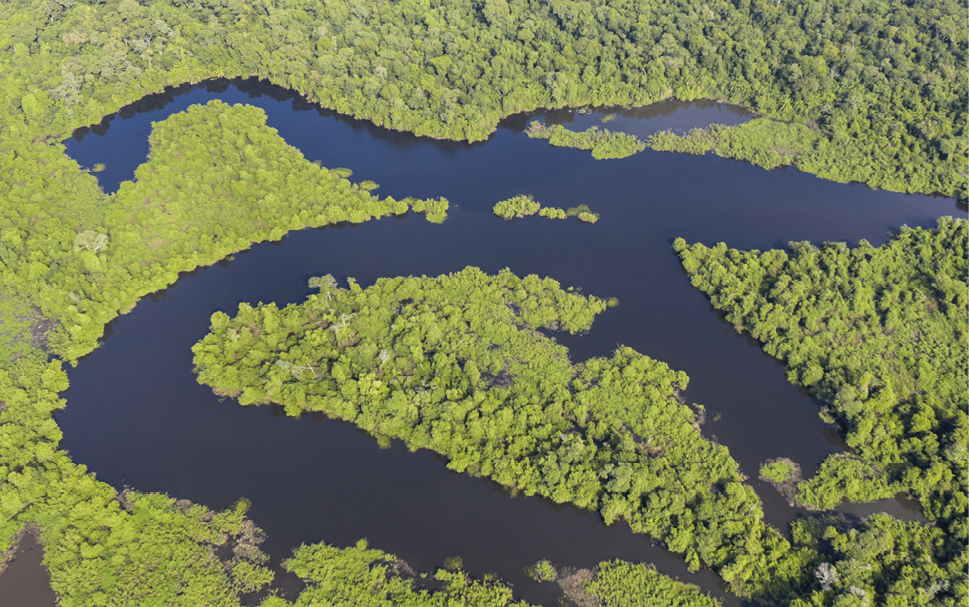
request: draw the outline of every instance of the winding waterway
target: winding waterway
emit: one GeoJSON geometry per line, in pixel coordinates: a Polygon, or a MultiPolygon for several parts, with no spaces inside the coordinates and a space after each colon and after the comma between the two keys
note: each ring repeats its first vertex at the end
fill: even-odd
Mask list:
{"type": "MultiPolygon", "coordinates": [[[[877,246],[901,225],[932,227],[941,215],[967,215],[952,199],[892,193],[825,181],[790,169],[768,172],[737,161],[647,151],[623,160],[595,161],[588,152],[552,147],[521,132],[534,116],[584,129],[613,111],[579,115],[567,110],[512,117],[488,141],[472,145],[437,141],[385,130],[316,108],[282,90],[253,83],[219,81],[154,96],[68,141],[68,153],[84,166],[108,165],[97,177],[110,192],[147,157],[150,123],[212,98],[261,106],[280,135],[309,159],[354,170],[353,180],[376,180],[381,196],[447,197],[452,205],[446,223],[436,226],[417,216],[293,233],[277,243],[262,243],[228,261],[191,273],[111,324],[103,345],[70,371],[69,406],[55,417],[64,432],[62,447],[111,485],[161,492],[224,509],[243,495],[252,501],[251,518],[269,534],[265,547],[277,563],[301,543],[321,541],[344,547],[366,536],[372,546],[398,555],[418,570],[431,570],[458,554],[472,575],[494,572],[513,584],[518,597],[553,606],[558,589],[529,580],[521,570],[543,557],[563,566],[589,567],[609,558],[654,562],[660,571],[700,585],[732,606],[742,602],[724,593],[712,571],[688,574],[682,561],[621,524],[606,528],[598,515],[536,498],[513,497],[491,482],[450,473],[430,452],[411,453],[398,442],[386,450],[351,425],[314,416],[293,420],[268,407],[245,409],[195,383],[190,347],[207,333],[210,314],[218,309],[233,315],[240,302],[299,302],[308,295],[307,278],[323,274],[356,278],[364,287],[382,276],[440,274],[475,265],[490,273],[508,267],[520,275],[535,273],[598,296],[620,298],[583,336],[557,335],[577,362],[626,344],[691,376],[686,401],[706,406],[705,435],[727,446],[765,503],[766,520],[783,531],[797,514],[772,488],[755,480],[761,461],[789,456],[808,473],[844,444],[818,417],[818,402],[787,382],[782,366],[722,319],[690,284],[670,246],[674,239],[760,249],[783,247],[790,241],[868,241],[877,246]],[[527,193],[546,205],[566,208],[586,203],[602,217],[596,225],[531,218],[507,223],[491,215],[494,201],[527,193]]],[[[665,110],[628,111],[604,127],[638,133],[744,121],[743,111],[722,106],[667,103],[665,110]]],[[[869,507],[903,517],[916,517],[895,500],[869,507]]]]}

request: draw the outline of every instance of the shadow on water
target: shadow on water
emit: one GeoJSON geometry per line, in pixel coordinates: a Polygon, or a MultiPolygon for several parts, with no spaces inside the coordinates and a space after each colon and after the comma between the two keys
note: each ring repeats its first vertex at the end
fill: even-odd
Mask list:
{"type": "Polygon", "coordinates": [[[573,131],[583,131],[592,127],[631,134],[645,141],[653,134],[668,130],[681,135],[695,128],[706,128],[712,125],[734,126],[747,122],[756,115],[743,107],[710,100],[681,101],[674,98],[641,107],[628,107],[612,106],[589,108],[568,108],[534,111],[513,116],[502,121],[502,125],[521,131],[525,129],[532,120],[539,119],[547,125],[562,125],[573,131]]]}
{"type": "MultiPolygon", "coordinates": [[[[867,239],[877,247],[897,225],[932,226],[941,215],[966,215],[951,199],[903,195],[824,181],[796,171],[768,171],[720,158],[644,152],[623,160],[596,161],[586,152],[549,146],[504,123],[487,142],[471,145],[437,141],[389,131],[315,108],[287,93],[246,82],[214,83],[172,92],[162,110],[115,119],[102,137],[86,134],[68,142],[68,152],[86,167],[104,161],[109,170],[97,175],[107,190],[135,169],[125,158],[145,158],[150,122],[213,98],[263,107],[271,127],[309,159],[354,170],[353,180],[376,180],[381,195],[449,198],[452,206],[446,223],[434,226],[419,216],[292,233],[277,243],[262,243],[226,262],[191,273],[111,324],[111,337],[70,373],[68,407],[56,416],[71,456],[114,486],[161,492],[222,509],[244,496],[252,500],[251,518],[268,532],[267,549],[277,563],[301,543],[321,541],[345,547],[366,536],[372,546],[398,555],[419,571],[434,571],[449,556],[460,556],[473,576],[493,572],[513,584],[519,598],[552,606],[558,589],[529,580],[522,570],[542,558],[563,566],[590,567],[608,558],[653,562],[660,571],[697,584],[735,606],[742,601],[725,593],[712,571],[689,575],[683,561],[622,524],[606,527],[598,515],[536,498],[514,497],[490,481],[451,473],[429,452],[409,453],[399,442],[386,449],[348,424],[326,419],[276,417],[270,408],[243,408],[195,382],[190,347],[205,335],[213,311],[235,312],[240,302],[300,303],[310,292],[306,278],[331,273],[341,281],[353,275],[363,287],[383,276],[443,274],[474,265],[491,274],[507,266],[520,275],[535,273],[601,297],[618,297],[620,305],[603,313],[586,336],[555,335],[577,361],[610,354],[618,344],[627,345],[690,375],[687,402],[704,404],[709,418],[702,432],[728,447],[748,478],[756,478],[761,461],[788,456],[808,472],[841,447],[818,416],[818,404],[787,382],[782,365],[712,312],[708,298],[691,286],[669,244],[675,239],[765,250],[777,242],[867,239]],[[524,192],[553,207],[588,205],[602,216],[596,225],[536,218],[506,222],[492,216],[493,202],[524,192]]],[[[770,523],[784,530],[798,512],[754,481],[770,523]]],[[[650,128],[665,129],[680,111],[645,119],[650,128]]]]}
{"type": "Polygon", "coordinates": [[[0,607],[55,607],[56,597],[50,585],[50,577],[42,562],[44,553],[38,534],[33,531],[27,531],[13,550],[14,556],[0,576],[0,607]]]}

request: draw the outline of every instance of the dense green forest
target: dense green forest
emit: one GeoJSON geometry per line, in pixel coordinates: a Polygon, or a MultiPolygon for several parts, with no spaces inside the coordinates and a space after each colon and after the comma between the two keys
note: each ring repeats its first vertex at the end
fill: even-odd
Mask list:
{"type": "Polygon", "coordinates": [[[252,307],[242,303],[235,319],[219,311],[212,316],[212,332],[193,348],[199,381],[245,405],[277,402],[293,417],[312,410],[352,422],[375,436],[402,439],[411,449],[426,448],[447,455],[452,470],[488,477],[517,490],[599,510],[608,524],[623,518],[635,529],[661,539],[672,551],[683,552],[692,569],[704,563],[716,567],[737,591],[766,599],[789,598],[811,579],[809,570],[817,555],[812,550],[792,548],[776,531],[761,523],[761,504],[725,448],[703,439],[690,409],[676,401],[677,391],[686,387],[688,377],[627,348],[618,348],[611,359],[595,358],[576,365],[569,361],[567,350],[537,330],[585,331],[606,302],[561,289],[554,281],[533,276],[518,278],[506,270],[492,277],[470,267],[456,274],[437,277],[380,279],[365,290],[352,281],[342,290],[329,275],[310,282],[321,290],[304,303],[279,310],[273,303],[252,307]]]}
{"type": "Polygon", "coordinates": [[[786,129],[787,122],[805,124],[819,135],[796,161],[798,168],[840,181],[855,180],[894,190],[965,194],[967,155],[967,39],[964,4],[950,0],[921,3],[891,3],[878,0],[829,0],[807,4],[766,0],[719,0],[698,4],[669,1],[659,3],[513,0],[402,1],[234,0],[13,0],[0,7],[0,69],[2,73],[3,139],[23,140],[66,133],[164,86],[219,76],[256,75],[297,91],[324,106],[389,127],[437,137],[479,140],[493,131],[500,117],[535,108],[610,104],[641,105],[673,96],[683,99],[715,98],[745,105],[769,118],[764,127],[786,129]]]}
{"type": "Polygon", "coordinates": [[[713,152],[718,155],[747,161],[757,166],[768,169],[799,163],[820,139],[821,135],[802,124],[780,124],[760,118],[741,125],[728,127],[717,125],[704,129],[694,129],[685,135],[678,136],[668,131],[651,136],[646,143],[654,150],[687,153],[697,155],[713,152]]]}
{"type": "MultiPolygon", "coordinates": [[[[816,247],[808,243],[790,243],[790,251],[737,251],[720,244],[712,248],[677,240],[674,245],[694,285],[710,295],[714,307],[727,311],[727,320],[761,341],[766,352],[786,362],[789,380],[814,392],[829,405],[822,415],[844,427],[851,454],[830,456],[813,477],[797,485],[796,500],[812,508],[831,509],[842,500],[871,501],[905,491],[918,499],[938,534],[933,544],[953,568],[965,569],[967,561],[967,454],[969,385],[967,256],[968,222],[944,217],[936,230],[903,228],[888,244],[876,248],[862,240],[855,249],[838,242],[816,247]]],[[[960,579],[957,596],[966,599],[965,578],[960,579]]],[[[915,527],[891,532],[905,539],[915,527]]]]}
{"type": "MultiPolygon", "coordinates": [[[[62,156],[37,156],[8,152],[3,160],[7,178],[30,184],[39,165],[45,174],[35,188],[4,188],[3,227],[0,231],[0,451],[0,554],[9,548],[24,524],[39,527],[54,590],[63,606],[120,605],[137,603],[148,597],[170,605],[238,605],[238,595],[265,585],[272,578],[253,542],[259,531],[242,517],[243,510],[215,514],[199,506],[179,506],[166,496],[123,493],[99,481],[57,449],[62,435],[51,415],[66,404],[57,395],[69,387],[60,359],[75,360],[95,348],[107,322],[132,308],[139,298],[174,282],[179,273],[215,262],[260,240],[278,239],[289,230],[344,221],[358,222],[414,208],[443,218],[447,201],[378,199],[340,176],[306,160],[266,125],[262,110],[214,101],[154,125],[149,161],[137,169],[135,182],[125,182],[115,195],[102,194],[93,176],[79,172],[76,163],[62,156]],[[210,558],[213,548],[231,543],[242,550],[226,563],[210,558]],[[45,187],[58,189],[52,200],[40,197],[45,187]]],[[[45,149],[27,146],[22,151],[45,149]]]]}
{"type": "Polygon", "coordinates": [[[709,294],[715,307],[727,311],[727,320],[763,342],[765,351],[788,364],[788,379],[817,393],[847,428],[846,441],[857,457],[834,457],[825,462],[816,478],[800,486],[799,501],[830,509],[844,497],[863,502],[907,490],[919,498],[928,517],[951,523],[953,533],[966,540],[966,443],[969,430],[967,374],[967,299],[967,221],[943,218],[935,230],[905,229],[888,244],[876,249],[864,241],[851,250],[844,243],[829,243],[819,248],[806,243],[791,243],[791,255],[783,251],[735,251],[722,244],[712,248],[677,241],[675,245],[695,286],[709,294]]]}
{"type": "MultiPolygon", "coordinates": [[[[1,209],[5,226],[0,236],[0,274],[11,301],[26,301],[38,308],[44,317],[58,321],[47,334],[48,347],[63,358],[73,360],[94,348],[106,322],[132,307],[139,298],[173,283],[181,272],[212,264],[261,240],[279,240],[289,230],[348,221],[357,223],[385,215],[406,213],[411,208],[429,213],[429,219],[443,218],[447,202],[382,199],[306,159],[266,125],[263,110],[214,101],[205,106],[195,106],[158,124],[150,136],[151,152],[148,161],[137,169],[134,181],[123,182],[116,195],[102,195],[91,175],[72,176],[66,158],[50,169],[50,182],[63,190],[54,200],[42,200],[28,188],[13,188],[4,193],[9,206],[1,209]]],[[[13,179],[29,180],[37,159],[14,154],[4,164],[13,179]]]]}
{"type": "MultiPolygon", "coordinates": [[[[500,0],[462,1],[214,0],[11,0],[0,5],[0,285],[0,552],[27,523],[40,528],[53,585],[63,605],[114,605],[151,600],[174,605],[229,605],[270,579],[257,548],[258,532],[240,508],[218,513],[160,496],[116,492],[58,450],[60,432],[52,418],[68,385],[60,360],[74,361],[95,348],[106,323],[184,272],[299,227],[365,219],[412,209],[443,221],[448,201],[381,201],[336,173],[313,165],[277,137],[258,110],[210,104],[156,125],[149,162],[113,196],[102,193],[93,177],[64,155],[59,139],[162,87],[219,76],[258,75],[328,107],[390,127],[435,137],[481,140],[494,130],[499,117],[538,107],[647,103],[669,97],[726,99],[762,113],[757,125],[718,130],[685,144],[771,166],[778,158],[829,179],[859,181],[887,189],[965,195],[967,157],[965,5],[949,0],[907,4],[864,0],[797,3],[756,0],[658,3],[500,0]],[[244,556],[223,563],[208,555],[231,542],[244,556]]],[[[793,547],[755,518],[714,506],[757,504],[752,492],[738,481],[663,494],[653,503],[637,503],[625,468],[715,447],[703,442],[647,457],[636,449],[636,426],[616,429],[625,413],[598,405],[595,429],[614,442],[594,445],[601,458],[620,458],[602,479],[587,478],[606,518],[624,517],[687,554],[691,564],[710,563],[742,593],[784,602],[796,595],[813,606],[875,602],[959,604],[965,603],[965,449],[965,419],[947,408],[947,363],[907,380],[853,377],[828,401],[859,442],[859,457],[828,461],[799,494],[820,507],[832,489],[854,499],[904,488],[917,494],[937,528],[873,519],[856,530],[796,525],[793,547]],[[899,407],[878,410],[888,392],[898,389],[899,407]],[[648,518],[665,504],[669,522],[648,518]],[[821,544],[835,547],[824,562],[817,551],[821,544]]],[[[938,305],[899,352],[921,351],[949,323],[931,315],[960,303],[959,284],[923,275],[925,299],[938,305]]],[[[660,364],[623,349],[613,359],[560,368],[578,378],[628,368],[633,377],[660,364]]],[[[452,597],[491,596],[454,572],[452,597]]],[[[725,478],[738,473],[727,458],[683,464],[689,475],[718,460],[725,478]]],[[[665,397],[671,428],[688,433],[686,415],[665,397]]],[[[889,295],[914,311],[919,291],[913,288],[889,295]]],[[[894,254],[903,259],[921,241],[902,234],[894,254]]],[[[965,335],[952,328],[954,341],[939,340],[937,349],[956,348],[965,335]]],[[[665,467],[656,478],[679,483],[665,467]]],[[[592,384],[572,393],[606,392],[592,384]]]]}

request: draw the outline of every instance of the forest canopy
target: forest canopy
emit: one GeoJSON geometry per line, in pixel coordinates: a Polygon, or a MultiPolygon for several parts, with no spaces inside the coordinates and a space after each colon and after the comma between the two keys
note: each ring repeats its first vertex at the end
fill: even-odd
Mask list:
{"type": "Polygon", "coordinates": [[[46,155],[42,146],[26,146],[4,156],[5,177],[30,183],[39,167],[48,188],[55,188],[58,195],[48,200],[24,187],[4,189],[0,235],[0,470],[0,555],[7,551],[27,524],[39,528],[51,581],[61,606],[144,604],[148,599],[171,605],[239,605],[239,596],[266,586],[274,577],[258,547],[262,532],[244,518],[245,508],[219,513],[162,495],[121,492],[97,480],[58,448],[62,435],[51,415],[66,404],[58,395],[69,387],[60,359],[74,360],[95,348],[107,322],[132,308],[141,296],[174,283],[180,272],[211,264],[258,241],[280,238],[289,230],[344,221],[358,222],[411,209],[444,216],[447,200],[378,199],[340,175],[310,162],[265,125],[266,116],[260,109],[216,102],[193,107],[153,126],[150,159],[136,170],[136,181],[123,183],[116,194],[104,195],[93,176],[78,172],[76,163],[60,155],[46,155]],[[212,556],[214,551],[233,548],[226,561],[212,556]]]}
{"type": "MultiPolygon", "coordinates": [[[[723,243],[711,248],[678,240],[673,244],[695,286],[709,295],[714,306],[727,312],[727,320],[762,342],[765,352],[785,362],[789,381],[807,388],[829,404],[822,414],[841,423],[852,454],[829,456],[813,478],[798,484],[797,501],[820,509],[831,509],[842,500],[871,501],[906,491],[920,501],[925,515],[949,535],[937,539],[952,568],[967,566],[967,455],[969,384],[967,252],[969,221],[941,218],[936,229],[904,228],[888,243],[877,248],[862,240],[854,249],[843,243],[827,243],[818,248],[808,243],[790,243],[790,252],[776,250],[764,252],[731,250],[723,243]]],[[[966,598],[965,581],[958,583],[958,597],[966,598]]]]}
{"type": "Polygon", "coordinates": [[[617,348],[612,358],[594,358],[577,365],[569,362],[568,351],[538,330],[583,331],[606,306],[605,301],[564,290],[554,281],[533,276],[519,278],[506,270],[493,277],[469,267],[458,273],[436,277],[383,278],[364,290],[352,280],[341,290],[330,276],[312,279],[320,291],[301,304],[279,309],[273,304],[241,305],[234,319],[219,311],[212,315],[211,333],[193,347],[199,381],[245,405],[276,403],[295,417],[312,410],[352,422],[372,435],[402,439],[411,449],[426,448],[446,455],[449,469],[488,477],[529,495],[537,494],[599,511],[608,524],[624,518],[634,530],[655,536],[676,552],[684,552],[691,569],[711,564],[740,592],[764,599],[788,597],[804,583],[815,554],[808,549],[795,549],[762,521],[761,504],[725,448],[703,439],[691,410],[677,401],[677,392],[686,387],[687,377],[626,347],[617,348]]]}
{"type": "MultiPolygon", "coordinates": [[[[13,0],[0,6],[0,69],[5,75],[0,101],[5,113],[0,138],[62,136],[167,85],[225,76],[257,76],[298,92],[320,105],[388,127],[435,137],[480,141],[494,130],[500,117],[541,107],[600,105],[643,105],[670,97],[724,99],[762,113],[766,128],[785,130],[790,122],[806,126],[801,139],[809,143],[797,166],[830,179],[863,181],[886,189],[965,195],[967,161],[967,39],[964,4],[951,0],[922,3],[888,3],[877,0],[830,0],[809,3],[717,0],[703,3],[557,0],[405,1],[238,0],[13,0]]],[[[750,156],[770,151],[766,137],[754,143],[750,156]]]]}
{"type": "MultiPolygon", "coordinates": [[[[469,1],[297,0],[11,0],[0,4],[0,285],[0,551],[28,524],[40,528],[55,591],[64,605],[125,604],[150,599],[175,605],[236,605],[240,594],[265,586],[270,576],[257,550],[259,532],[240,508],[217,512],[157,495],[117,492],[58,451],[61,433],[52,417],[69,382],[59,359],[74,361],[95,348],[107,322],[186,271],[297,227],[366,219],[410,209],[441,221],[448,202],[377,199],[369,182],[354,186],[344,174],[316,167],[281,141],[258,111],[211,104],[156,125],[150,159],[117,194],[106,196],[57,141],[146,95],[172,85],[225,76],[256,76],[298,92],[314,102],[392,128],[441,138],[483,140],[503,116],[534,108],[609,104],[640,105],[667,98],[718,98],[745,105],[764,115],[757,125],[696,135],[689,143],[766,166],[781,158],[822,177],[898,190],[965,196],[967,165],[967,37],[964,5],[953,0],[895,4],[876,1],[660,3],[502,0],[469,1]],[[248,555],[229,563],[209,556],[229,541],[248,555]]],[[[701,440],[672,394],[682,376],[630,350],[572,367],[527,325],[515,325],[530,353],[553,358],[564,382],[547,387],[575,407],[548,421],[593,459],[583,460],[541,423],[534,431],[556,451],[520,460],[550,475],[532,486],[626,519],[686,553],[691,566],[709,562],[740,592],[782,603],[798,595],[798,605],[897,603],[965,604],[965,417],[949,405],[964,397],[951,379],[945,353],[965,339],[957,323],[964,308],[964,241],[955,262],[927,251],[919,231],[889,248],[901,272],[884,280],[885,321],[918,332],[900,351],[944,363],[927,371],[903,361],[875,361],[889,374],[870,379],[832,358],[803,369],[786,357],[804,385],[817,386],[858,443],[858,457],[829,461],[803,491],[804,499],[818,503],[839,492],[851,498],[906,488],[918,495],[937,528],[874,518],[854,530],[795,523],[792,545],[759,521],[753,491],[737,480],[679,489],[680,477],[735,479],[736,467],[722,449],[701,440]],[[667,430],[694,438],[655,454],[636,443],[650,431],[607,396],[614,387],[652,396],[667,430]],[[917,273],[906,246],[931,263],[951,264],[936,277],[917,273]],[[632,472],[644,465],[663,485],[632,472]],[[570,417],[586,406],[586,427],[570,417]],[[692,463],[697,448],[716,454],[692,463]],[[820,560],[821,542],[834,549],[820,560]]],[[[533,410],[554,405],[541,381],[525,385],[528,399],[508,405],[533,410]]],[[[454,391],[470,385],[471,372],[445,357],[441,362],[454,391]]],[[[451,459],[482,475],[492,452],[468,450],[451,459]]],[[[421,374],[421,398],[439,398],[440,387],[421,374]]],[[[483,389],[487,403],[522,386],[483,389]]],[[[409,421],[403,412],[363,423],[409,421]]],[[[537,322],[542,313],[518,309],[514,315],[537,322]]],[[[575,306],[591,314],[591,300],[575,306]]]]}

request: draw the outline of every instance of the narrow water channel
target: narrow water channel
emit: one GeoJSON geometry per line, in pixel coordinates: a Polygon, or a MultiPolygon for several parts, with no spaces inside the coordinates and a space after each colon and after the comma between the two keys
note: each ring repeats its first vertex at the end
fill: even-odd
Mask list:
{"type": "MultiPolygon", "coordinates": [[[[901,225],[932,227],[940,215],[967,215],[952,199],[891,193],[824,181],[791,169],[767,171],[726,159],[646,152],[621,160],[595,161],[588,152],[552,147],[521,133],[531,115],[509,118],[488,141],[472,145],[428,140],[386,130],[320,110],[275,87],[221,81],[144,100],[139,107],[152,111],[124,113],[68,141],[68,153],[84,166],[108,165],[98,178],[110,192],[146,157],[150,122],[213,98],[261,106],[280,135],[309,159],[354,170],[353,180],[376,180],[381,196],[448,197],[452,206],[445,224],[433,225],[416,216],[292,233],[277,243],[262,243],[226,262],[190,274],[111,324],[104,345],[71,370],[67,409],[56,416],[71,457],[114,486],[161,492],[224,509],[242,495],[252,500],[251,518],[269,534],[266,548],[277,563],[301,543],[323,540],[344,547],[366,536],[371,546],[399,555],[417,570],[432,570],[450,556],[460,556],[471,574],[498,573],[526,600],[553,606],[558,593],[554,586],[530,581],[521,570],[543,557],[558,565],[588,567],[610,558],[652,562],[663,572],[697,584],[735,606],[742,602],[724,594],[714,573],[688,574],[682,561],[621,524],[606,528],[598,515],[536,498],[513,497],[491,482],[450,473],[430,452],[411,453],[397,442],[387,450],[349,425],[312,415],[295,421],[268,407],[245,409],[195,383],[190,347],[207,333],[209,315],[218,309],[233,315],[240,302],[298,302],[306,297],[308,277],[330,273],[342,281],[350,275],[365,287],[381,276],[442,274],[474,265],[490,273],[508,267],[520,275],[535,273],[598,296],[619,298],[619,305],[603,314],[586,336],[558,336],[575,361],[608,354],[621,343],[686,372],[692,378],[684,398],[707,407],[704,434],[727,446],[764,501],[767,521],[783,530],[798,513],[756,478],[760,462],[772,457],[791,457],[809,474],[843,443],[818,417],[818,402],[787,382],[782,366],[719,317],[703,294],[692,288],[670,246],[675,237],[748,249],[785,247],[788,241],[868,241],[877,246],[901,225]],[[566,208],[585,203],[602,216],[596,225],[531,218],[506,223],[490,213],[494,201],[528,193],[544,204],[566,208]]],[[[618,118],[604,127],[643,132],[744,120],[742,114],[713,104],[618,118]]],[[[544,119],[557,122],[570,120],[566,112],[549,112],[544,119]]],[[[894,501],[892,514],[908,516],[894,501]]]]}
{"type": "Polygon", "coordinates": [[[0,576],[0,607],[53,607],[56,601],[56,597],[50,586],[50,577],[42,562],[43,558],[43,550],[38,533],[32,530],[22,536],[18,544],[12,549],[13,555],[0,576]]]}

